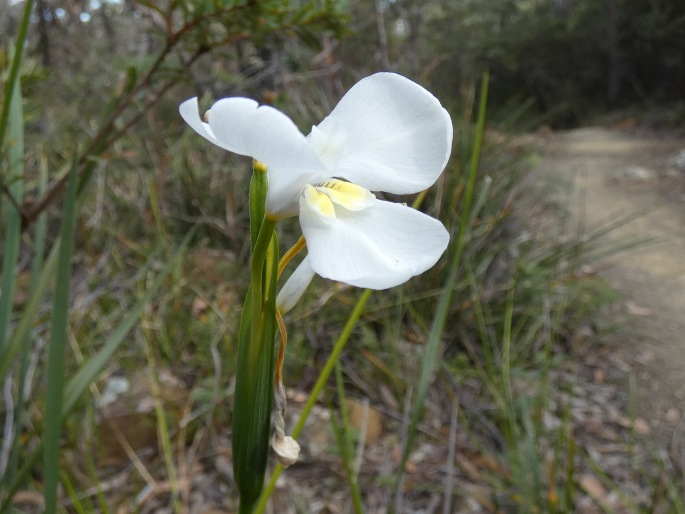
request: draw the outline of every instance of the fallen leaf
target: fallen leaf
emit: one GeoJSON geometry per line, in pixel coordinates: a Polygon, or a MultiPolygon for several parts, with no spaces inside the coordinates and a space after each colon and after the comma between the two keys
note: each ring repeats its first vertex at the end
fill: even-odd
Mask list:
{"type": "Polygon", "coordinates": [[[595,369],[594,372],[594,382],[598,384],[602,384],[605,382],[606,374],[605,370],[601,369],[595,369]]]}
{"type": "Polygon", "coordinates": [[[383,419],[381,413],[369,405],[368,400],[362,401],[350,398],[346,400],[346,407],[348,411],[349,422],[351,427],[359,431],[365,428],[365,444],[374,444],[380,439],[383,433],[383,419]]]}
{"type": "Polygon", "coordinates": [[[604,486],[600,480],[593,475],[586,474],[580,477],[579,482],[580,486],[591,496],[598,501],[603,503],[606,498],[607,492],[604,486]]]}
{"type": "Polygon", "coordinates": [[[647,422],[643,419],[641,418],[637,418],[636,420],[635,418],[634,428],[637,433],[643,435],[649,435],[651,432],[651,428],[647,422]]]}
{"type": "Polygon", "coordinates": [[[665,418],[668,423],[672,424],[676,424],[680,419],[681,415],[679,410],[675,408],[669,408],[665,415],[665,418]]]}
{"type": "Polygon", "coordinates": [[[44,499],[43,494],[39,493],[35,491],[17,491],[12,498],[12,502],[14,505],[25,504],[44,505],[44,499]]]}

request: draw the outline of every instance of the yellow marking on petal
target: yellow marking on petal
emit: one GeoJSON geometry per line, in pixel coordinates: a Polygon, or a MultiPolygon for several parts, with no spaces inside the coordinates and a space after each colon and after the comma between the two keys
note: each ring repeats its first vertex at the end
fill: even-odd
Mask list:
{"type": "Polygon", "coordinates": [[[336,218],[335,209],[331,200],[327,194],[308,184],[307,184],[303,193],[305,199],[310,208],[315,211],[320,215],[327,218],[336,218]]]}
{"type": "Polygon", "coordinates": [[[325,194],[335,203],[349,210],[355,211],[359,211],[364,209],[371,205],[375,199],[375,195],[368,190],[355,184],[341,180],[331,179],[317,185],[316,189],[320,192],[325,194]]]}

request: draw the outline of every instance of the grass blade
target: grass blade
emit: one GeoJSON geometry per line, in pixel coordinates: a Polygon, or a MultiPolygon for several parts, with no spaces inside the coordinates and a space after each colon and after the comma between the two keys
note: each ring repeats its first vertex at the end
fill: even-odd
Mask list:
{"type": "MultiPolygon", "coordinates": [[[[23,341],[19,369],[17,398],[14,415],[14,427],[12,431],[15,436],[21,432],[25,424],[25,407],[24,403],[26,382],[29,364],[30,351],[32,347],[32,340],[27,336],[23,341]]],[[[29,296],[33,296],[36,290],[41,271],[47,231],[47,214],[43,213],[39,216],[36,226],[33,251],[34,255],[31,267],[31,275],[29,287],[29,296]]],[[[14,476],[18,468],[18,460],[21,449],[19,444],[14,444],[11,451],[9,464],[5,476],[9,479],[14,476]]],[[[47,158],[42,156],[39,167],[39,191],[42,195],[47,188],[48,181],[47,158]]]]}
{"type": "Polygon", "coordinates": [[[4,348],[0,352],[0,381],[4,380],[16,355],[21,349],[33,326],[34,320],[43,300],[45,293],[52,282],[57,264],[60,242],[59,237],[54,245],[36,282],[36,286],[22,312],[21,316],[4,348]]]}
{"type": "Polygon", "coordinates": [[[336,390],[341,420],[337,421],[332,404],[330,406],[332,425],[343,463],[343,468],[352,498],[352,504],[355,514],[363,514],[363,508],[360,488],[353,460],[353,449],[350,424],[347,409],[342,373],[339,362],[336,362],[335,371],[336,390]]]}
{"type": "Polygon", "coordinates": [[[5,91],[2,113],[0,115],[0,151],[2,149],[10,115],[12,97],[20,92],[14,85],[19,83],[19,71],[21,62],[23,55],[23,50],[26,39],[29,23],[34,1],[32,0],[27,0],[24,7],[24,11],[20,22],[15,49],[5,91]]]}
{"type": "Polygon", "coordinates": [[[63,403],[63,393],[65,381],[65,350],[68,344],[68,334],[69,308],[75,226],[77,214],[77,169],[75,161],[71,170],[66,193],[58,261],[52,323],[47,366],[47,390],[46,397],[44,471],[44,497],[46,513],[56,512],[57,504],[57,488],[59,480],[60,460],[60,437],[62,425],[63,403]]]}
{"type": "Polygon", "coordinates": [[[127,315],[114,330],[104,343],[98,352],[89,359],[68,382],[64,391],[64,414],[68,413],[74,406],[81,395],[111,359],[118,348],[126,339],[127,335],[138,321],[144,309],[157,293],[162,284],[177,264],[189,242],[194,235],[199,225],[195,225],[187,234],[177,252],[155,278],[152,284],[147,288],[146,292],[140,299],[129,311],[127,315]]]}
{"type": "MultiPolygon", "coordinates": [[[[62,403],[62,417],[66,416],[73,408],[81,396],[100,372],[110,361],[116,351],[127,338],[128,334],[138,321],[142,312],[156,294],[163,283],[177,264],[189,242],[195,234],[199,225],[195,225],[187,234],[177,252],[159,272],[152,284],[148,287],[144,296],[130,309],[128,313],[103,344],[99,351],[88,360],[68,382],[64,388],[64,397],[62,403]]],[[[6,512],[10,504],[11,497],[21,486],[25,477],[29,474],[39,461],[42,454],[45,441],[41,441],[40,446],[30,455],[23,460],[21,468],[9,484],[0,504],[0,514],[6,512]]]]}
{"type": "Polygon", "coordinates": [[[438,362],[441,341],[446,322],[466,240],[468,235],[468,224],[471,205],[473,198],[484,128],[488,86],[488,73],[483,75],[481,86],[476,133],[472,150],[468,179],[455,249],[449,264],[449,273],[443,288],[428,336],[425,352],[422,362],[419,379],[416,389],[412,414],[409,424],[398,475],[397,483],[400,484],[403,472],[418,431],[418,426],[423,415],[426,396],[438,362]]]}
{"type": "Polygon", "coordinates": [[[155,401],[155,414],[157,422],[157,432],[167,472],[170,489],[171,500],[174,512],[181,513],[183,509],[180,502],[178,482],[176,470],[174,463],[174,455],[171,446],[171,440],[168,422],[160,389],[159,378],[157,372],[157,367],[153,353],[151,338],[146,334],[144,346],[147,362],[148,372],[150,380],[152,394],[155,401]]]}
{"type": "MultiPolygon", "coordinates": [[[[21,215],[15,203],[22,200],[23,192],[24,158],[24,134],[22,100],[20,82],[17,78],[14,82],[14,91],[13,98],[9,105],[9,123],[10,139],[8,147],[9,164],[7,176],[9,184],[8,188],[10,199],[7,203],[4,249],[2,268],[2,278],[0,287],[0,356],[6,344],[14,306],[14,294],[16,283],[16,275],[15,271],[19,253],[21,234],[21,215]]],[[[0,458],[0,479],[6,476],[11,476],[16,466],[16,446],[15,442],[23,413],[22,402],[23,395],[19,394],[14,404],[13,415],[10,414],[8,409],[6,422],[11,422],[9,431],[4,434],[7,440],[3,442],[0,458]]]]}
{"type": "MultiPolygon", "coordinates": [[[[7,205],[3,264],[2,265],[2,280],[0,298],[0,355],[7,339],[13,306],[15,283],[15,268],[18,257],[21,233],[21,214],[11,200],[7,205]]],[[[20,82],[15,80],[13,100],[10,105],[9,112],[10,140],[8,145],[9,167],[7,178],[9,185],[9,192],[14,202],[20,201],[23,193],[24,152],[22,100],[20,88],[20,82]]]]}
{"type": "MultiPolygon", "coordinates": [[[[356,324],[360,318],[373,291],[367,288],[357,302],[341,334],[335,344],[332,351],[321,372],[313,388],[309,395],[296,424],[292,432],[292,438],[297,439],[302,431],[308,418],[340,356],[356,324]]],[[[255,511],[256,514],[261,514],[265,511],[268,500],[273,493],[278,478],[283,470],[282,464],[277,464],[272,473],[269,481],[260,498],[255,511]]]]}

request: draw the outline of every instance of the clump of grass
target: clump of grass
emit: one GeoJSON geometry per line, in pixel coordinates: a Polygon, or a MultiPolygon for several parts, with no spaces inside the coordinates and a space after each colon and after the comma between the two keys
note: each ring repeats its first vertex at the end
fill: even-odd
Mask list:
{"type": "MultiPolygon", "coordinates": [[[[600,243],[601,235],[627,221],[618,220],[582,238],[566,237],[563,216],[557,217],[557,232],[533,232],[539,223],[527,217],[533,212],[542,217],[553,216],[555,208],[527,178],[532,159],[525,148],[508,149],[501,143],[489,147],[487,140],[476,169],[471,154],[459,152],[435,192],[427,197],[423,204],[438,211],[449,227],[460,226],[458,237],[464,241],[463,254],[454,268],[443,268],[396,291],[373,295],[353,338],[339,359],[346,389],[377,403],[386,403],[377,392],[379,382],[393,393],[395,406],[435,404],[429,413],[438,427],[455,426],[447,416],[458,405],[458,428],[449,429],[469,442],[470,451],[488,464],[481,476],[487,495],[469,495],[468,463],[443,462],[449,470],[457,466],[457,485],[448,489],[442,505],[461,504],[475,499],[482,504],[512,512],[571,512],[586,494],[578,485],[581,474],[588,471],[591,463],[575,432],[571,410],[577,394],[572,383],[559,379],[575,357],[573,343],[590,326],[598,327],[597,314],[616,297],[612,290],[598,277],[581,269],[586,254],[610,251],[600,243]],[[447,303],[443,332],[435,304],[446,291],[453,299],[447,303]],[[453,283],[448,272],[456,269],[453,283]],[[477,169],[470,179],[467,171],[477,169]]],[[[352,306],[359,293],[344,288],[332,297],[319,284],[292,323],[291,336],[290,377],[300,377],[301,388],[309,390],[313,383],[301,369],[329,355],[327,346],[315,342],[332,340],[345,317],[339,306],[352,306]]],[[[436,490],[410,491],[400,478],[403,465],[398,464],[393,477],[376,477],[380,482],[400,485],[394,492],[396,513],[436,490]]],[[[469,109],[459,125],[457,148],[473,148],[483,124],[472,125],[469,109]]],[[[425,432],[425,419],[415,406],[415,417],[406,418],[406,432],[425,432]]],[[[344,414],[335,425],[339,446],[345,443],[344,414]]],[[[406,461],[415,448],[409,435],[402,440],[406,461]]],[[[346,473],[351,492],[356,495],[356,478],[346,473]]],[[[443,447],[447,441],[421,436],[433,445],[443,447]]],[[[450,446],[444,453],[460,460],[459,451],[450,446]]],[[[349,449],[341,453],[344,466],[350,466],[349,449]]],[[[402,411],[393,412],[401,420],[402,411]]]]}
{"type": "MultiPolygon", "coordinates": [[[[569,342],[612,294],[601,281],[580,271],[583,253],[595,250],[593,238],[583,241],[549,238],[530,231],[529,156],[488,139],[485,129],[485,90],[467,89],[461,106],[455,109],[455,157],[434,190],[419,198],[420,208],[439,216],[451,230],[454,244],[442,265],[404,287],[375,295],[318,280],[291,318],[285,383],[312,393],[304,412],[313,407],[321,390],[329,393],[343,474],[340,487],[349,489],[357,513],[380,489],[397,511],[410,511],[437,495],[445,512],[474,500],[485,508],[513,512],[571,512],[579,495],[578,474],[588,462],[575,436],[568,400],[574,393],[572,385],[559,383],[558,372],[571,358],[569,342]],[[394,444],[403,450],[388,474],[358,468],[344,396],[366,396],[375,406],[386,405],[394,444]],[[440,458],[430,463],[441,470],[440,481],[417,474],[401,479],[406,463],[412,464],[423,444],[439,448],[440,458]],[[335,369],[335,382],[326,379],[335,369]]],[[[81,307],[73,311],[59,348],[74,350],[59,367],[70,377],[52,418],[49,488],[64,487],[63,499],[76,512],[113,509],[117,505],[188,511],[192,465],[201,462],[215,484],[226,479],[218,469],[231,419],[237,330],[248,255],[247,168],[223,152],[190,147],[195,135],[175,136],[180,126],[149,114],[146,130],[170,125],[170,132],[153,139],[134,133],[111,155],[103,156],[92,172],[91,195],[80,199],[83,216],[75,274],[90,274],[84,291],[70,291],[81,307]],[[152,421],[158,436],[149,455],[121,440],[133,465],[124,482],[112,481],[120,471],[115,464],[104,470],[98,453],[111,442],[98,440],[98,415],[93,402],[106,380],[96,380],[98,374],[131,376],[145,361],[155,402],[160,399],[158,377],[170,371],[188,392],[184,403],[163,410],[159,402],[152,421]],[[67,469],[57,465],[55,435],[64,434],[67,469]],[[124,228],[119,220],[138,220],[124,228]]],[[[39,460],[44,424],[32,407],[42,401],[47,392],[26,363],[32,354],[41,355],[48,315],[50,276],[61,268],[63,296],[68,265],[58,263],[56,249],[42,262],[42,245],[52,243],[39,224],[27,237],[34,243],[37,271],[31,271],[31,296],[24,306],[0,307],[0,314],[11,317],[20,360],[0,358],[3,377],[11,368],[17,421],[11,440],[18,440],[8,492],[21,488],[41,490],[47,485],[28,476],[33,464],[39,460]],[[31,331],[35,345],[22,344],[31,331]],[[26,382],[31,400],[23,402],[26,382]]],[[[671,479],[654,484],[666,502],[678,506],[671,479]]],[[[278,235],[285,244],[298,236],[294,223],[278,235]]],[[[7,218],[7,237],[17,237],[20,222],[7,218]]],[[[232,489],[223,489],[217,504],[231,507],[232,489]]],[[[39,373],[47,369],[37,357],[39,373]]]]}

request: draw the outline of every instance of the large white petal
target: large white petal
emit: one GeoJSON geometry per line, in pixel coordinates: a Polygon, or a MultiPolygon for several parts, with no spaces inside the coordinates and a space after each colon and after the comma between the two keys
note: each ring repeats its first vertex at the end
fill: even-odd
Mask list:
{"type": "Polygon", "coordinates": [[[272,215],[279,218],[297,214],[297,203],[300,192],[305,184],[326,174],[323,165],[307,140],[290,118],[278,110],[266,105],[259,106],[256,101],[245,98],[225,98],[215,103],[207,114],[212,131],[218,140],[232,148],[234,152],[252,157],[266,164],[269,178],[269,187],[266,199],[266,209],[272,215]]]}
{"type": "Polygon", "coordinates": [[[305,184],[325,175],[325,168],[303,134],[299,130],[289,117],[271,106],[260,106],[253,100],[242,98],[226,98],[215,103],[208,113],[209,124],[216,138],[237,153],[250,156],[266,164],[269,181],[266,204],[267,211],[277,218],[296,215],[299,194],[305,184]]]}
{"type": "Polygon", "coordinates": [[[197,99],[192,99],[181,104],[180,111],[186,122],[201,135],[221,147],[232,152],[254,158],[267,164],[269,183],[266,204],[267,212],[278,218],[295,215],[298,209],[297,204],[300,191],[306,183],[326,177],[325,168],[306,138],[286,115],[269,106],[259,106],[257,102],[248,98],[234,97],[217,101],[207,113],[208,123],[202,122],[197,109],[197,99]]]}
{"type": "Polygon", "coordinates": [[[208,123],[203,122],[199,115],[199,107],[197,97],[184,101],[179,107],[179,111],[183,119],[199,134],[216,145],[228,150],[232,150],[231,149],[224,147],[215,137],[208,123]]]}
{"type": "Polygon", "coordinates": [[[302,296],[313,278],[314,272],[307,256],[304,259],[288,279],[277,295],[276,306],[283,315],[292,309],[302,296]]]}
{"type": "Polygon", "coordinates": [[[429,187],[434,183],[444,168],[451,152],[453,130],[450,116],[435,97],[421,86],[402,76],[391,73],[378,73],[361,80],[348,91],[328,117],[313,129],[310,140],[328,166],[335,166],[331,175],[349,180],[370,190],[401,194],[414,193],[429,187]]]}
{"type": "Polygon", "coordinates": [[[337,216],[332,223],[324,223],[316,212],[310,209],[306,201],[302,200],[300,204],[300,222],[304,236],[307,242],[308,254],[312,269],[321,276],[355,286],[376,289],[386,289],[400,284],[432,267],[444,252],[449,241],[449,235],[441,222],[405,205],[377,200],[369,207],[361,211],[348,211],[340,207],[336,207],[337,216]]]}

